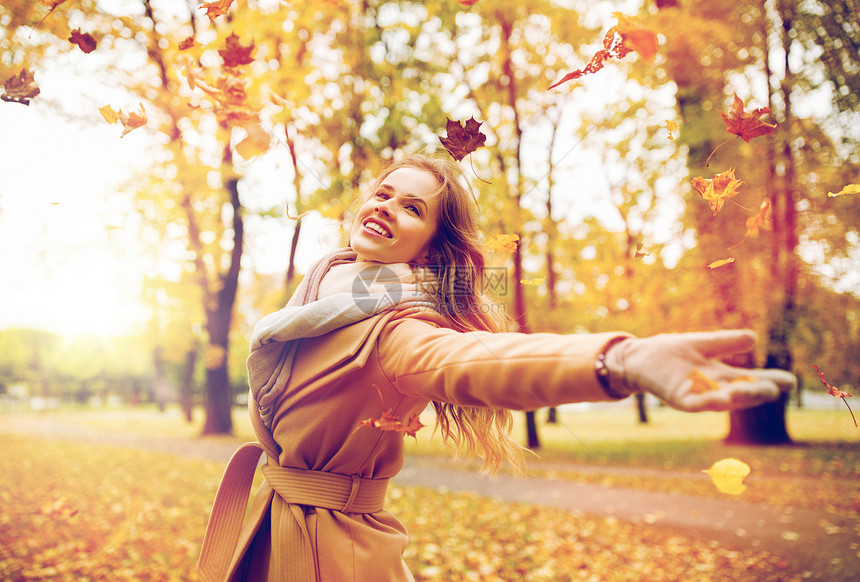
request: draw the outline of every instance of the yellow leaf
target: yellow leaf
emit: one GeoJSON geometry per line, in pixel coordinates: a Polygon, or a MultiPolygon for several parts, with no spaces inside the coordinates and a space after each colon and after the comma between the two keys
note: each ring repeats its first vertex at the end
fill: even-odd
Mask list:
{"type": "Polygon", "coordinates": [[[734,257],[728,257],[730,258],[715,261],[709,264],[708,267],[709,269],[713,269],[721,267],[734,262],[735,261],[734,257]]]}
{"type": "Polygon", "coordinates": [[[120,120],[120,117],[118,113],[112,109],[111,105],[105,105],[99,109],[100,112],[105,120],[109,123],[114,123],[120,120]]]}
{"type": "Polygon", "coordinates": [[[690,391],[694,393],[703,393],[720,389],[718,383],[697,370],[693,370],[688,376],[687,378],[692,381],[692,385],[690,391]]]}
{"type": "Polygon", "coordinates": [[[843,196],[852,194],[856,194],[860,193],[860,184],[851,184],[844,187],[841,191],[836,193],[828,192],[828,196],[831,197],[843,196]]]}
{"type": "Polygon", "coordinates": [[[734,167],[716,175],[711,179],[705,179],[701,177],[695,177],[692,181],[693,186],[709,204],[715,216],[722,207],[725,201],[737,195],[739,188],[744,182],[735,178],[734,171],[734,167]]]}
{"type": "Polygon", "coordinates": [[[541,284],[545,279],[545,277],[540,277],[542,278],[538,278],[530,280],[521,280],[520,283],[524,285],[535,286],[537,286],[541,284]]]}
{"type": "Polygon", "coordinates": [[[710,476],[715,486],[720,492],[733,495],[739,495],[747,489],[742,480],[751,472],[749,465],[737,459],[731,458],[727,458],[716,462],[708,469],[704,471],[710,476]]]}
{"type": "Polygon", "coordinates": [[[235,150],[246,160],[264,153],[268,151],[271,143],[271,135],[258,123],[245,126],[248,135],[236,145],[235,150]]]}
{"type": "Polygon", "coordinates": [[[502,234],[491,238],[485,242],[489,252],[503,251],[501,252],[514,252],[516,249],[519,236],[515,234],[511,235],[502,234]]]}

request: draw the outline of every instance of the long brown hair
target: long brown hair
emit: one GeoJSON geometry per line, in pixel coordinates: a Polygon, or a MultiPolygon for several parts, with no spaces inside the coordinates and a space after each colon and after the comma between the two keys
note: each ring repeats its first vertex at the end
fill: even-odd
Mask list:
{"type": "MultiPolygon", "coordinates": [[[[502,305],[493,302],[485,292],[485,257],[478,229],[478,211],[477,198],[461,167],[452,160],[417,154],[404,157],[390,164],[376,179],[370,191],[372,195],[389,174],[399,168],[410,167],[424,170],[432,174],[438,182],[439,212],[437,229],[431,244],[427,264],[421,265],[436,275],[435,296],[438,311],[447,318],[452,328],[462,332],[475,331],[501,332],[510,328],[510,320],[502,305]]],[[[508,461],[519,474],[524,470],[523,448],[511,439],[512,417],[510,410],[498,408],[467,407],[433,401],[437,417],[436,426],[448,446],[463,456],[479,455],[484,460],[483,471],[497,473],[504,461],[508,461]]]]}

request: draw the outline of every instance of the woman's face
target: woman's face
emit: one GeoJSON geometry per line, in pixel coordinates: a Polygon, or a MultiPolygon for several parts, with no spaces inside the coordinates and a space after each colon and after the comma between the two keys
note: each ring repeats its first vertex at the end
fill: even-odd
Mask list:
{"type": "Polygon", "coordinates": [[[368,200],[360,207],[350,232],[350,246],[358,255],[358,260],[383,263],[423,263],[438,225],[439,205],[438,195],[434,194],[440,185],[429,171],[407,166],[396,169],[387,176],[368,200]]]}

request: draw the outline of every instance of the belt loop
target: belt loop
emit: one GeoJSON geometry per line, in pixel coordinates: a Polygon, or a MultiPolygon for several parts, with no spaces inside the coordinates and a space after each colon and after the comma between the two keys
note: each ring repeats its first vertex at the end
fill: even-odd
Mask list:
{"type": "Polygon", "coordinates": [[[352,479],[352,484],[350,494],[341,511],[343,513],[348,513],[351,506],[357,496],[359,488],[360,478],[356,474],[351,475],[352,479]]]}

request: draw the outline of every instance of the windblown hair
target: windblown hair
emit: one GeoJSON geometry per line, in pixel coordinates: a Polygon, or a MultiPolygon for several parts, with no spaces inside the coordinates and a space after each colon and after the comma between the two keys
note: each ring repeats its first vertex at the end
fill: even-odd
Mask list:
{"type": "MultiPolygon", "coordinates": [[[[370,191],[371,196],[390,173],[399,168],[410,167],[424,170],[432,174],[439,184],[439,219],[426,264],[420,265],[435,275],[435,298],[438,310],[449,322],[452,328],[462,332],[475,331],[501,332],[509,328],[510,320],[501,306],[493,302],[485,293],[485,259],[478,231],[478,209],[476,197],[461,167],[452,160],[421,155],[411,155],[392,163],[378,176],[370,191]]],[[[483,471],[497,473],[506,460],[518,474],[524,473],[524,449],[511,438],[512,416],[509,410],[500,408],[468,407],[433,401],[437,419],[436,428],[441,433],[446,444],[460,456],[470,457],[476,455],[483,459],[483,471]]]]}

